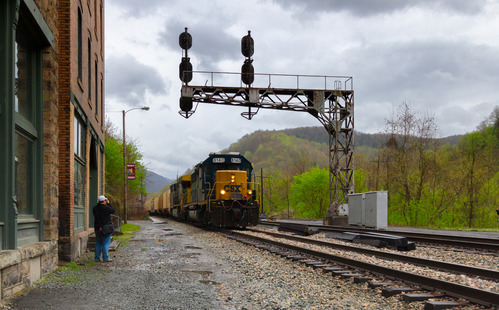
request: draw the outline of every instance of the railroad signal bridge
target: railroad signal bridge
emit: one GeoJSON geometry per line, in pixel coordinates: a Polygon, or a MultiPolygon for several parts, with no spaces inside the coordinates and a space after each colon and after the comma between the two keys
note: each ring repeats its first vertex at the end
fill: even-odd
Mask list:
{"type": "Polygon", "coordinates": [[[185,50],[179,69],[179,76],[182,82],[179,114],[186,118],[190,117],[196,110],[199,103],[204,103],[244,107],[248,109],[240,114],[249,121],[257,114],[260,109],[270,109],[290,111],[307,112],[319,120],[327,131],[329,136],[330,207],[326,221],[330,223],[338,214],[339,206],[348,201],[348,194],[354,193],[354,100],[353,81],[352,77],[340,76],[267,74],[254,73],[252,63],[253,48],[254,44],[249,32],[241,41],[241,51],[246,58],[240,72],[221,72],[193,71],[186,51],[192,46],[192,38],[186,29],[179,37],[179,45],[185,50]]]}

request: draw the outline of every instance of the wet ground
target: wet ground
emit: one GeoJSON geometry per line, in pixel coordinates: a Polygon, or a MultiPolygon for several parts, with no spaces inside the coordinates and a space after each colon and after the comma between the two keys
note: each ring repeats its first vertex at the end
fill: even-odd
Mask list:
{"type": "MultiPolygon", "coordinates": [[[[56,273],[47,280],[43,280],[32,289],[9,303],[6,309],[182,309],[233,309],[229,299],[224,298],[222,282],[228,286],[233,280],[234,276],[227,272],[228,268],[198,241],[192,234],[201,233],[198,229],[192,229],[183,224],[167,220],[156,222],[148,221],[132,222],[142,227],[127,246],[119,247],[117,251],[109,253],[114,262],[92,265],[56,273]]],[[[86,253],[79,263],[83,264],[92,261],[94,253],[86,253]]]]}

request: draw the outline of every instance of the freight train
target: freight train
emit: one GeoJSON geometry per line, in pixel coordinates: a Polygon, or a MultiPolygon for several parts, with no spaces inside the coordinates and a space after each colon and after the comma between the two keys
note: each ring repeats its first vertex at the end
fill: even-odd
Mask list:
{"type": "Polygon", "coordinates": [[[209,226],[220,227],[244,227],[257,225],[260,211],[260,206],[257,194],[257,183],[252,181],[252,165],[244,156],[234,152],[227,153],[210,153],[207,159],[196,165],[192,174],[183,175],[170,185],[170,188],[159,196],[146,202],[146,209],[150,214],[168,216],[209,226]]]}

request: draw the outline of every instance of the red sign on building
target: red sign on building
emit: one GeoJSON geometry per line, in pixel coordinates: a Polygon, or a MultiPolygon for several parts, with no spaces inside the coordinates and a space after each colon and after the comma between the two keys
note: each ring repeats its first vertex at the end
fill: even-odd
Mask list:
{"type": "Polygon", "coordinates": [[[135,164],[127,164],[127,180],[135,180],[135,164]]]}

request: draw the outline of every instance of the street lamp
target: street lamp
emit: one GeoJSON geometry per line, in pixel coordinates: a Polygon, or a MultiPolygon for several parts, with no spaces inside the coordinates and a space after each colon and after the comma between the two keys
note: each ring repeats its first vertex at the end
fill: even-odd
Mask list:
{"type": "Polygon", "coordinates": [[[122,109],[123,121],[123,152],[124,172],[124,219],[124,223],[127,224],[127,170],[126,155],[126,151],[125,130],[125,117],[126,113],[130,111],[139,109],[147,111],[151,108],[145,106],[144,107],[138,108],[133,108],[126,111],[122,109]]]}

